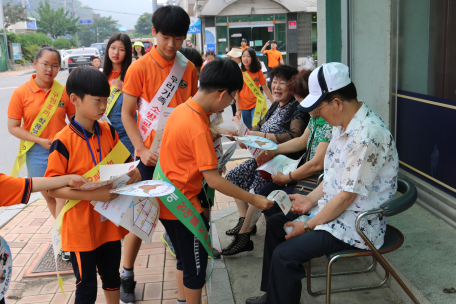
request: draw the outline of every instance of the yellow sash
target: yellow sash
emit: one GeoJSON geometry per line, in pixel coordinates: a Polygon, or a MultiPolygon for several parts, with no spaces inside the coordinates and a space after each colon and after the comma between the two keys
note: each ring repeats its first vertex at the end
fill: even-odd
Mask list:
{"type": "MultiPolygon", "coordinates": [[[[55,112],[58,107],[60,101],[64,90],[64,86],[55,80],[54,80],[53,84],[43,106],[34,121],[29,132],[35,136],[39,137],[51,119],[55,112]]],[[[27,141],[21,140],[18,154],[12,169],[9,176],[17,177],[19,173],[23,168],[26,161],[26,152],[32,148],[35,143],[27,141]]]]}
{"type": "MultiPolygon", "coordinates": [[[[113,107],[121,93],[121,90],[117,90],[118,86],[116,85],[112,85],[110,89],[110,95],[107,100],[107,107],[105,113],[106,116],[108,116],[113,107]]],[[[116,79],[120,79],[120,75],[119,77],[116,79]]]]}
{"type": "MultiPolygon", "coordinates": [[[[100,176],[99,169],[99,165],[114,164],[120,164],[125,162],[131,155],[127,148],[123,144],[120,140],[118,142],[108,155],[96,166],[83,175],[86,178],[90,181],[94,181],[98,180],[100,176]]],[[[52,230],[52,239],[55,259],[56,261],[58,255],[62,248],[62,243],[61,228],[64,214],[80,202],[80,200],[67,200],[66,204],[57,217],[52,230]]],[[[56,262],[56,269],[58,278],[59,286],[64,294],[63,285],[65,284],[58,273],[57,264],[57,260],[56,262]]]]}
{"type": "Polygon", "coordinates": [[[252,123],[252,127],[257,125],[265,115],[267,111],[267,107],[266,98],[261,94],[260,90],[250,76],[247,71],[243,72],[243,76],[244,80],[248,87],[255,96],[257,98],[256,107],[255,105],[254,115],[252,123]]]}

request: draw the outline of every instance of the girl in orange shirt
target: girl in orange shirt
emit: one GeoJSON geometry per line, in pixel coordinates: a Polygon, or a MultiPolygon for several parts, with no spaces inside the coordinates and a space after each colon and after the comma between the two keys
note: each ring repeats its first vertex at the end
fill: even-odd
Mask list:
{"type": "MultiPolygon", "coordinates": [[[[43,46],[37,53],[34,62],[34,67],[36,70],[36,74],[32,75],[29,81],[19,87],[14,91],[9,103],[8,110],[8,131],[13,135],[22,140],[35,143],[26,153],[26,164],[28,173],[28,177],[43,177],[48,165],[48,158],[49,150],[54,136],[66,126],[65,115],[70,120],[75,113],[75,108],[70,102],[65,89],[58,103],[58,106],[45,128],[39,136],[30,133],[34,120],[40,113],[50,93],[56,77],[60,69],[61,61],[60,53],[55,49],[44,44],[43,46]]],[[[52,215],[56,218],[56,200],[48,195],[47,191],[41,191],[42,194],[46,201],[52,215]]]]}
{"type": "MultiPolygon", "coordinates": [[[[127,71],[132,62],[132,54],[128,49],[131,44],[131,41],[128,35],[120,33],[115,33],[110,38],[107,45],[107,55],[104,61],[104,65],[103,72],[108,79],[110,86],[117,85],[117,90],[122,92],[124,79],[127,71]]],[[[121,141],[133,156],[134,153],[134,148],[125,130],[121,117],[121,113],[123,102],[123,94],[121,93],[114,104],[108,115],[108,119],[117,132],[121,141]]]]}
{"type": "MultiPolygon", "coordinates": [[[[241,69],[243,73],[248,73],[255,84],[259,88],[260,85],[271,103],[275,102],[270,91],[266,84],[266,80],[262,71],[261,70],[261,64],[254,50],[250,48],[243,50],[241,69]]],[[[239,119],[242,116],[243,121],[247,128],[251,129],[257,100],[256,96],[244,81],[243,89],[236,95],[236,115],[239,119]]]]}

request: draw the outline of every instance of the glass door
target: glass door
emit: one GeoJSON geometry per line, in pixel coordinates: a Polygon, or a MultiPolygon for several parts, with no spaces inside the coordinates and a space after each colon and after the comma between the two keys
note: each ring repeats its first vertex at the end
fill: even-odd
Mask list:
{"type": "Polygon", "coordinates": [[[273,26],[269,26],[257,26],[235,27],[230,27],[229,30],[230,47],[241,47],[241,38],[247,38],[249,47],[253,48],[256,52],[260,52],[266,41],[275,39],[274,38],[273,26]]]}

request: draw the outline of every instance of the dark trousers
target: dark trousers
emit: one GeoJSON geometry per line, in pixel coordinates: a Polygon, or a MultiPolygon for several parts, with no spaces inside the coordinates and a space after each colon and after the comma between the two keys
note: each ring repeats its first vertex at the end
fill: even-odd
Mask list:
{"type": "Polygon", "coordinates": [[[303,263],[326,254],[341,250],[352,248],[353,247],[332,236],[329,232],[320,230],[312,231],[290,239],[286,241],[283,227],[286,222],[294,220],[297,216],[290,213],[286,216],[282,214],[277,214],[268,219],[265,239],[261,289],[261,291],[267,292],[267,304],[279,304],[283,303],[292,304],[299,304],[302,287],[301,281],[306,275],[303,263]]]}
{"type": "Polygon", "coordinates": [[[95,303],[97,296],[97,271],[100,276],[102,281],[102,289],[110,291],[114,291],[120,289],[120,274],[119,272],[121,256],[121,240],[117,241],[113,241],[102,244],[101,246],[91,251],[85,252],[70,252],[72,265],[76,279],[75,304],[91,304],[95,303]]]}
{"type": "MultiPolygon", "coordinates": [[[[286,187],[283,187],[276,184],[272,182],[270,182],[261,187],[258,193],[259,195],[266,196],[266,197],[273,191],[277,190],[281,190],[288,194],[292,194],[296,186],[296,183],[293,183],[293,184],[286,187]]],[[[272,208],[263,211],[263,214],[268,218],[278,213],[282,213],[282,211],[276,202],[273,206],[272,208]]]]}

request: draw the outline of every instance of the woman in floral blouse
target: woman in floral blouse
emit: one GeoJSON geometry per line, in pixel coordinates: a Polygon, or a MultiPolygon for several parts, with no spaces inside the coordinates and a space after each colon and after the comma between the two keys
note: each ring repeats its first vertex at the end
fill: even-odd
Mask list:
{"type": "MultiPolygon", "coordinates": [[[[272,83],[272,91],[275,101],[271,106],[263,120],[249,132],[249,135],[253,135],[265,137],[279,144],[289,141],[302,135],[306,127],[310,117],[297,109],[299,103],[288,90],[287,82],[298,73],[296,68],[286,65],[280,65],[271,71],[272,83]]],[[[256,160],[252,157],[229,172],[226,177],[230,182],[247,191],[252,189],[256,193],[265,184],[272,180],[266,180],[262,178],[260,172],[256,170],[258,166],[256,160]]],[[[236,203],[238,207],[240,218],[236,227],[227,231],[227,235],[231,235],[235,236],[235,241],[229,246],[231,250],[225,250],[223,254],[229,255],[248,250],[253,250],[253,244],[250,240],[250,233],[239,234],[239,231],[244,221],[248,206],[245,202],[235,199],[236,203]]]]}

